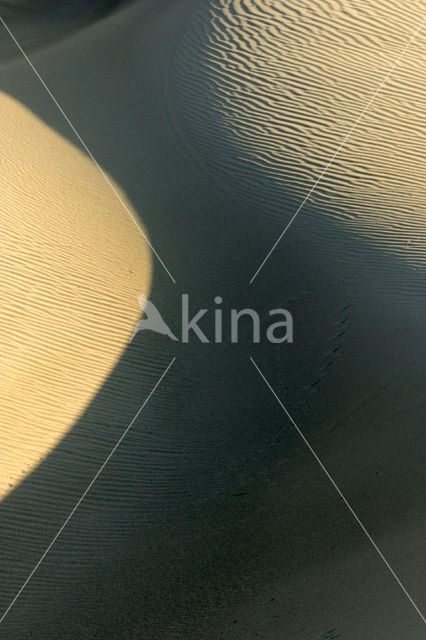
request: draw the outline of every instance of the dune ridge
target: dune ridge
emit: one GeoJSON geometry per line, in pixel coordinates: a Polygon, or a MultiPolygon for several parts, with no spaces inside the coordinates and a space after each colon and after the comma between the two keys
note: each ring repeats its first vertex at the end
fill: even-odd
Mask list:
{"type": "MultiPolygon", "coordinates": [[[[396,252],[380,216],[394,215],[394,225],[406,224],[405,193],[393,192],[376,213],[373,158],[368,155],[363,184],[370,194],[353,209],[360,168],[344,156],[329,177],[337,189],[321,188],[252,289],[247,281],[320,164],[340,134],[353,123],[352,103],[362,106],[350,69],[366,92],[373,91],[380,62],[387,69],[397,44],[408,36],[416,15],[395,4],[333,2],[229,2],[182,0],[142,0],[37,53],[35,62],[99,161],[128,196],[179,281],[174,289],[163,270],[152,271],[151,296],[174,330],[179,326],[179,297],[183,289],[191,293],[191,308],[211,306],[215,295],[222,294],[225,306],[254,307],[266,318],[271,305],[289,307],[295,315],[295,345],[229,345],[180,345],[143,331],[128,348],[124,344],[131,323],[115,328],[118,359],[106,380],[94,370],[92,382],[104,383],[48,456],[1,501],[0,596],[5,609],[41,555],[175,353],[175,365],[7,617],[1,631],[6,640],[32,636],[46,640],[113,637],[171,640],[322,638],[333,628],[342,638],[419,639],[425,634],[421,621],[250,364],[248,355],[254,356],[414,598],[422,603],[422,460],[424,456],[424,278],[395,232],[396,252]],[[364,213],[376,225],[377,245],[361,234],[364,213]],[[362,54],[364,75],[359,73],[354,52],[362,54]],[[304,163],[304,135],[313,141],[304,163]],[[341,113],[331,96],[338,86],[341,113]],[[372,45],[377,61],[367,64],[372,45]],[[294,58],[281,55],[286,43],[294,58]],[[328,25],[335,15],[339,29],[328,25]],[[282,16],[287,10],[294,28],[282,16]]],[[[74,145],[75,139],[26,65],[16,62],[3,68],[4,89],[74,145]]],[[[90,254],[75,252],[82,283],[94,273],[84,309],[103,317],[96,291],[103,292],[101,264],[94,272],[90,254]]],[[[423,61],[417,49],[410,74],[417,80],[423,61]]],[[[421,207],[409,209],[413,227],[421,224],[421,207]]],[[[114,289],[110,311],[116,317],[120,296],[114,289]]],[[[99,237],[85,220],[80,221],[90,239],[99,237]]],[[[126,238],[117,219],[116,241],[126,238]]],[[[20,261],[30,266],[34,250],[20,261]]],[[[38,298],[51,300],[49,286],[38,298]]],[[[68,270],[58,255],[58,272],[68,270]]],[[[105,220],[95,215],[101,232],[105,220]]],[[[374,127],[381,119],[373,109],[374,127]]],[[[60,309],[68,305],[58,296],[60,309]]]]}
{"type": "Polygon", "coordinates": [[[50,129],[15,100],[1,93],[2,124],[4,140],[1,157],[1,231],[2,253],[0,288],[2,301],[0,346],[2,363],[0,420],[2,441],[0,495],[3,496],[40,462],[82,412],[113,367],[125,346],[140,314],[137,301],[138,292],[149,292],[151,265],[150,252],[146,242],[92,161],[50,129]]]}

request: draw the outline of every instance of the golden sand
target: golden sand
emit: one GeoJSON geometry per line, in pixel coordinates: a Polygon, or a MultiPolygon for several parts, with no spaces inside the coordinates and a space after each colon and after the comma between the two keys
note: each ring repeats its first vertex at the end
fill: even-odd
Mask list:
{"type": "MultiPolygon", "coordinates": [[[[1,179],[1,236],[2,256],[0,267],[1,326],[0,341],[1,366],[0,395],[2,399],[0,412],[1,446],[0,461],[0,497],[5,495],[38,464],[72,425],[94,396],[122,352],[140,315],[136,294],[143,292],[148,295],[151,275],[151,262],[148,244],[98,169],[87,156],[48,127],[23,106],[4,94],[0,94],[3,128],[1,179]]],[[[118,190],[127,207],[132,210],[123,193],[118,190]]]]}
{"type": "MultiPolygon", "coordinates": [[[[309,201],[321,205],[321,215],[335,221],[379,249],[400,257],[412,266],[424,268],[426,217],[424,213],[424,178],[426,167],[422,143],[425,128],[424,89],[426,32],[424,28],[416,34],[423,16],[421,3],[382,2],[352,3],[313,2],[309,0],[291,3],[256,0],[247,2],[220,0],[216,3],[200,3],[192,15],[191,24],[181,39],[173,64],[176,90],[175,127],[198,159],[262,207],[269,206],[271,219],[283,228],[344,140],[343,144],[309,201]],[[259,181],[252,178],[257,173],[270,181],[270,194],[259,190],[259,181]],[[204,109],[199,108],[208,90],[209,100],[204,109]],[[288,204],[288,193],[294,194],[294,203],[288,204]]],[[[305,208],[296,225],[311,231],[312,223],[305,208]]]]}

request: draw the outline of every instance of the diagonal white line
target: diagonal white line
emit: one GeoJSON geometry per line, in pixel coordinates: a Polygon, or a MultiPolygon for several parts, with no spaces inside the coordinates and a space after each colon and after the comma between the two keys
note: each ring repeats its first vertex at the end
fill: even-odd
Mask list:
{"type": "Polygon", "coordinates": [[[76,511],[107,464],[142,411],[173,364],[176,358],[174,356],[169,364],[131,421],[91,481],[54,537],[34,567],[17,593],[3,614],[0,619],[1,624],[37,570],[76,511]]]}
{"type": "Polygon", "coordinates": [[[160,257],[147,236],[141,228],[136,219],[122,198],[105,172],[95,158],[61,106],[56,99],[44,80],[27,55],[18,41],[1,16],[0,21],[3,25],[27,62],[60,112],[87,153],[108,184],[115,195],[148,244],[154,254],[175,285],[176,283],[174,278],[160,257]]]}
{"type": "Polygon", "coordinates": [[[300,429],[264,375],[261,370],[252,357],[250,357],[250,360],[288,418],[311,453],[339,495],[354,518],[374,548],[385,564],[395,580],[406,596],[424,623],[426,624],[426,619],[398,577],[381,551],[360,519],[345,497],[342,492],[300,429]]]}
{"type": "Polygon", "coordinates": [[[249,284],[253,284],[252,283],[283,237],[292,224],[307,201],[314,191],[345,144],[368,110],[379,93],[382,89],[401,60],[422,28],[426,20],[426,15],[408,42],[368,102],[328,162],[301,203],[296,211],[258,268],[251,279],[249,284]]]}

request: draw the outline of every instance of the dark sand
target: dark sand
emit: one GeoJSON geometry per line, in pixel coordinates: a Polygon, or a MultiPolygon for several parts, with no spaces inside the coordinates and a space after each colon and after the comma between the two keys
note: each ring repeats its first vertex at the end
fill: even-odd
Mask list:
{"type": "MultiPolygon", "coordinates": [[[[192,308],[212,307],[215,295],[222,295],[225,308],[253,307],[263,314],[280,305],[292,310],[295,323],[294,345],[250,344],[249,336],[238,345],[179,344],[149,332],[138,334],[85,411],[45,460],[2,500],[1,508],[1,606],[5,609],[172,358],[178,359],[87,497],[0,626],[0,636],[6,640],[112,638],[155,640],[310,640],[323,639],[418,640],[424,636],[423,622],[249,361],[254,357],[418,606],[424,602],[424,438],[425,308],[424,297],[425,235],[422,132],[424,125],[424,98],[419,84],[425,70],[423,34],[366,119],[253,284],[247,283],[322,168],[420,22],[420,2],[408,8],[396,1],[349,7],[349,3],[288,3],[288,13],[265,2],[166,2],[136,2],[61,41],[32,53],[32,59],[98,161],[125,193],[176,280],[176,286],[154,258],[150,297],[178,332],[181,292],[190,293],[192,308]]],[[[4,64],[1,88],[76,147],[76,139],[25,61],[4,64]]],[[[65,353],[73,343],[64,338],[65,353]]]]}

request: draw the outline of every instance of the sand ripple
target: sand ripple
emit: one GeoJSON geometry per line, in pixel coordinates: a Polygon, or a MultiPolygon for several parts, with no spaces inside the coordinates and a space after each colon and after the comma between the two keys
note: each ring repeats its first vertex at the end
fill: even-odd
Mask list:
{"type": "Polygon", "coordinates": [[[0,342],[1,364],[1,433],[0,496],[4,495],[49,452],[88,404],[112,368],[126,345],[139,314],[136,296],[142,290],[148,291],[151,271],[149,250],[142,236],[92,162],[17,102],[3,94],[1,98],[3,126],[7,133],[7,142],[2,149],[1,189],[2,193],[0,287],[2,304],[0,342]]]}
{"type": "MultiPolygon", "coordinates": [[[[399,1],[358,3],[328,1],[274,2],[263,0],[220,0],[214,3],[201,3],[177,48],[171,80],[174,90],[174,128],[192,154],[264,209],[267,203],[271,219],[283,228],[420,23],[425,6],[421,2],[403,3],[399,1]],[[264,188],[258,178],[259,173],[270,181],[271,189],[264,188]]],[[[424,82],[426,67],[426,29],[419,35],[310,200],[320,205],[321,215],[346,224],[378,246],[397,254],[417,266],[426,264],[426,226],[424,180],[426,161],[423,151],[426,126],[424,82]]],[[[297,222],[312,233],[312,220],[307,221],[307,212],[297,222]]]]}

